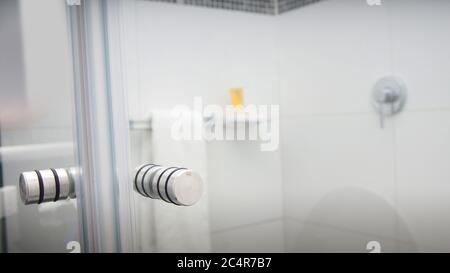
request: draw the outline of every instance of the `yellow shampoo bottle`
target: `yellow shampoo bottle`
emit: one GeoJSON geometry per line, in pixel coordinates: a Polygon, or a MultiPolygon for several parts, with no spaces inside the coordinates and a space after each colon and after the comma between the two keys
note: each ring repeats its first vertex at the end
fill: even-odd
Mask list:
{"type": "Polygon", "coordinates": [[[243,95],[243,89],[239,87],[240,88],[231,88],[229,91],[229,92],[231,99],[231,104],[236,108],[243,108],[244,104],[243,95]]]}

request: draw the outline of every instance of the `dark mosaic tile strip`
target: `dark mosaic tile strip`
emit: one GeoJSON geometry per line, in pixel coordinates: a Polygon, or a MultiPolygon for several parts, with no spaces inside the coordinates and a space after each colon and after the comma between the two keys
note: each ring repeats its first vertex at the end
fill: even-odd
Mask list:
{"type": "Polygon", "coordinates": [[[249,12],[257,13],[274,15],[279,14],[313,3],[323,0],[145,0],[147,1],[164,2],[198,6],[221,9],[249,12]]]}

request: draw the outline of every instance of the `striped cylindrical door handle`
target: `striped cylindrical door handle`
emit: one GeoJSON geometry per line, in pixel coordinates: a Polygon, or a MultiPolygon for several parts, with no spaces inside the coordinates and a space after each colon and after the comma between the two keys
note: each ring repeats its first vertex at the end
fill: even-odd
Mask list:
{"type": "Polygon", "coordinates": [[[142,196],[154,199],[160,199],[166,202],[181,206],[190,206],[199,201],[203,193],[203,182],[200,175],[190,169],[179,167],[165,167],[154,164],[144,164],[136,168],[133,181],[135,191],[142,195],[142,196]]]}
{"type": "Polygon", "coordinates": [[[33,204],[39,204],[47,202],[55,202],[59,200],[63,200],[76,197],[75,190],[74,176],[76,172],[75,168],[66,169],[62,168],[58,168],[56,169],[49,169],[29,171],[21,173],[19,180],[20,195],[23,203],[26,205],[33,204]]]}

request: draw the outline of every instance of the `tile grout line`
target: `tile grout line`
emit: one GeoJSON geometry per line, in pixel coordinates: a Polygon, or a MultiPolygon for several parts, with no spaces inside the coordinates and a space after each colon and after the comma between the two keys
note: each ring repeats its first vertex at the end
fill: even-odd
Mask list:
{"type": "MultiPolygon", "coordinates": [[[[281,191],[281,214],[282,236],[282,247],[284,251],[287,251],[287,239],[286,212],[287,208],[286,187],[284,176],[283,151],[284,143],[282,134],[284,125],[281,120],[282,116],[281,110],[280,108],[279,119],[279,152],[278,156],[279,160],[279,164],[281,191]]],[[[282,97],[282,88],[281,79],[282,77],[281,72],[282,62],[283,64],[281,50],[282,52],[282,47],[280,41],[282,40],[281,36],[279,20],[275,22],[275,28],[277,39],[277,41],[275,45],[277,57],[277,71],[276,69],[277,77],[277,93],[278,105],[281,105],[282,97]]]]}
{"type": "Polygon", "coordinates": [[[399,243],[415,245],[415,242],[414,242],[399,240],[394,237],[380,235],[363,232],[356,230],[346,228],[322,223],[318,222],[313,222],[295,218],[289,216],[286,220],[304,224],[309,224],[320,227],[337,230],[347,232],[359,234],[359,235],[372,236],[375,238],[392,240],[399,243]]]}
{"type": "MultiPolygon", "coordinates": [[[[368,116],[375,116],[376,114],[377,113],[371,111],[368,111],[364,112],[337,112],[333,113],[329,112],[328,114],[327,112],[321,113],[309,113],[287,114],[281,114],[280,117],[285,118],[307,118],[330,117],[345,117],[368,116]]],[[[405,114],[414,113],[427,113],[444,112],[448,112],[450,111],[450,107],[437,107],[439,108],[417,109],[409,109],[411,110],[406,109],[401,112],[405,114]]]]}
{"type": "MultiPolygon", "coordinates": [[[[399,188],[397,176],[397,168],[398,166],[397,161],[398,157],[397,152],[397,119],[394,118],[392,121],[393,130],[392,131],[392,142],[393,170],[392,177],[393,181],[394,199],[394,205],[396,212],[396,216],[394,220],[393,227],[395,243],[395,247],[398,248],[399,246],[397,240],[399,237],[399,214],[398,210],[399,206],[399,188]]],[[[389,54],[391,69],[391,73],[395,76],[397,75],[397,71],[395,61],[394,38],[393,13],[393,7],[391,2],[387,2],[387,12],[388,34],[389,50],[389,54]]]]}
{"type": "Polygon", "coordinates": [[[267,224],[275,222],[280,221],[282,222],[284,219],[283,217],[279,217],[277,218],[273,218],[260,221],[246,224],[233,226],[234,227],[225,228],[211,231],[212,234],[217,234],[235,230],[252,227],[260,225],[267,224]]]}

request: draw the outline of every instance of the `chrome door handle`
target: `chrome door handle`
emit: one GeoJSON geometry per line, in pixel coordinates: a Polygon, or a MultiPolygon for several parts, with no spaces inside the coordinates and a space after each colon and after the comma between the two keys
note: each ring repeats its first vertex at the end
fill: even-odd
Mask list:
{"type": "Polygon", "coordinates": [[[21,173],[19,180],[20,195],[23,203],[26,205],[33,204],[39,204],[47,202],[55,202],[59,200],[63,200],[69,198],[76,198],[75,189],[74,176],[76,172],[74,168],[67,169],[61,168],[57,169],[50,169],[30,171],[21,173]]]}
{"type": "Polygon", "coordinates": [[[181,206],[190,206],[199,201],[203,193],[203,182],[199,174],[187,168],[173,167],[165,167],[153,164],[144,164],[136,168],[133,182],[135,191],[139,193],[140,195],[154,199],[160,199],[166,202],[181,206]]]}

